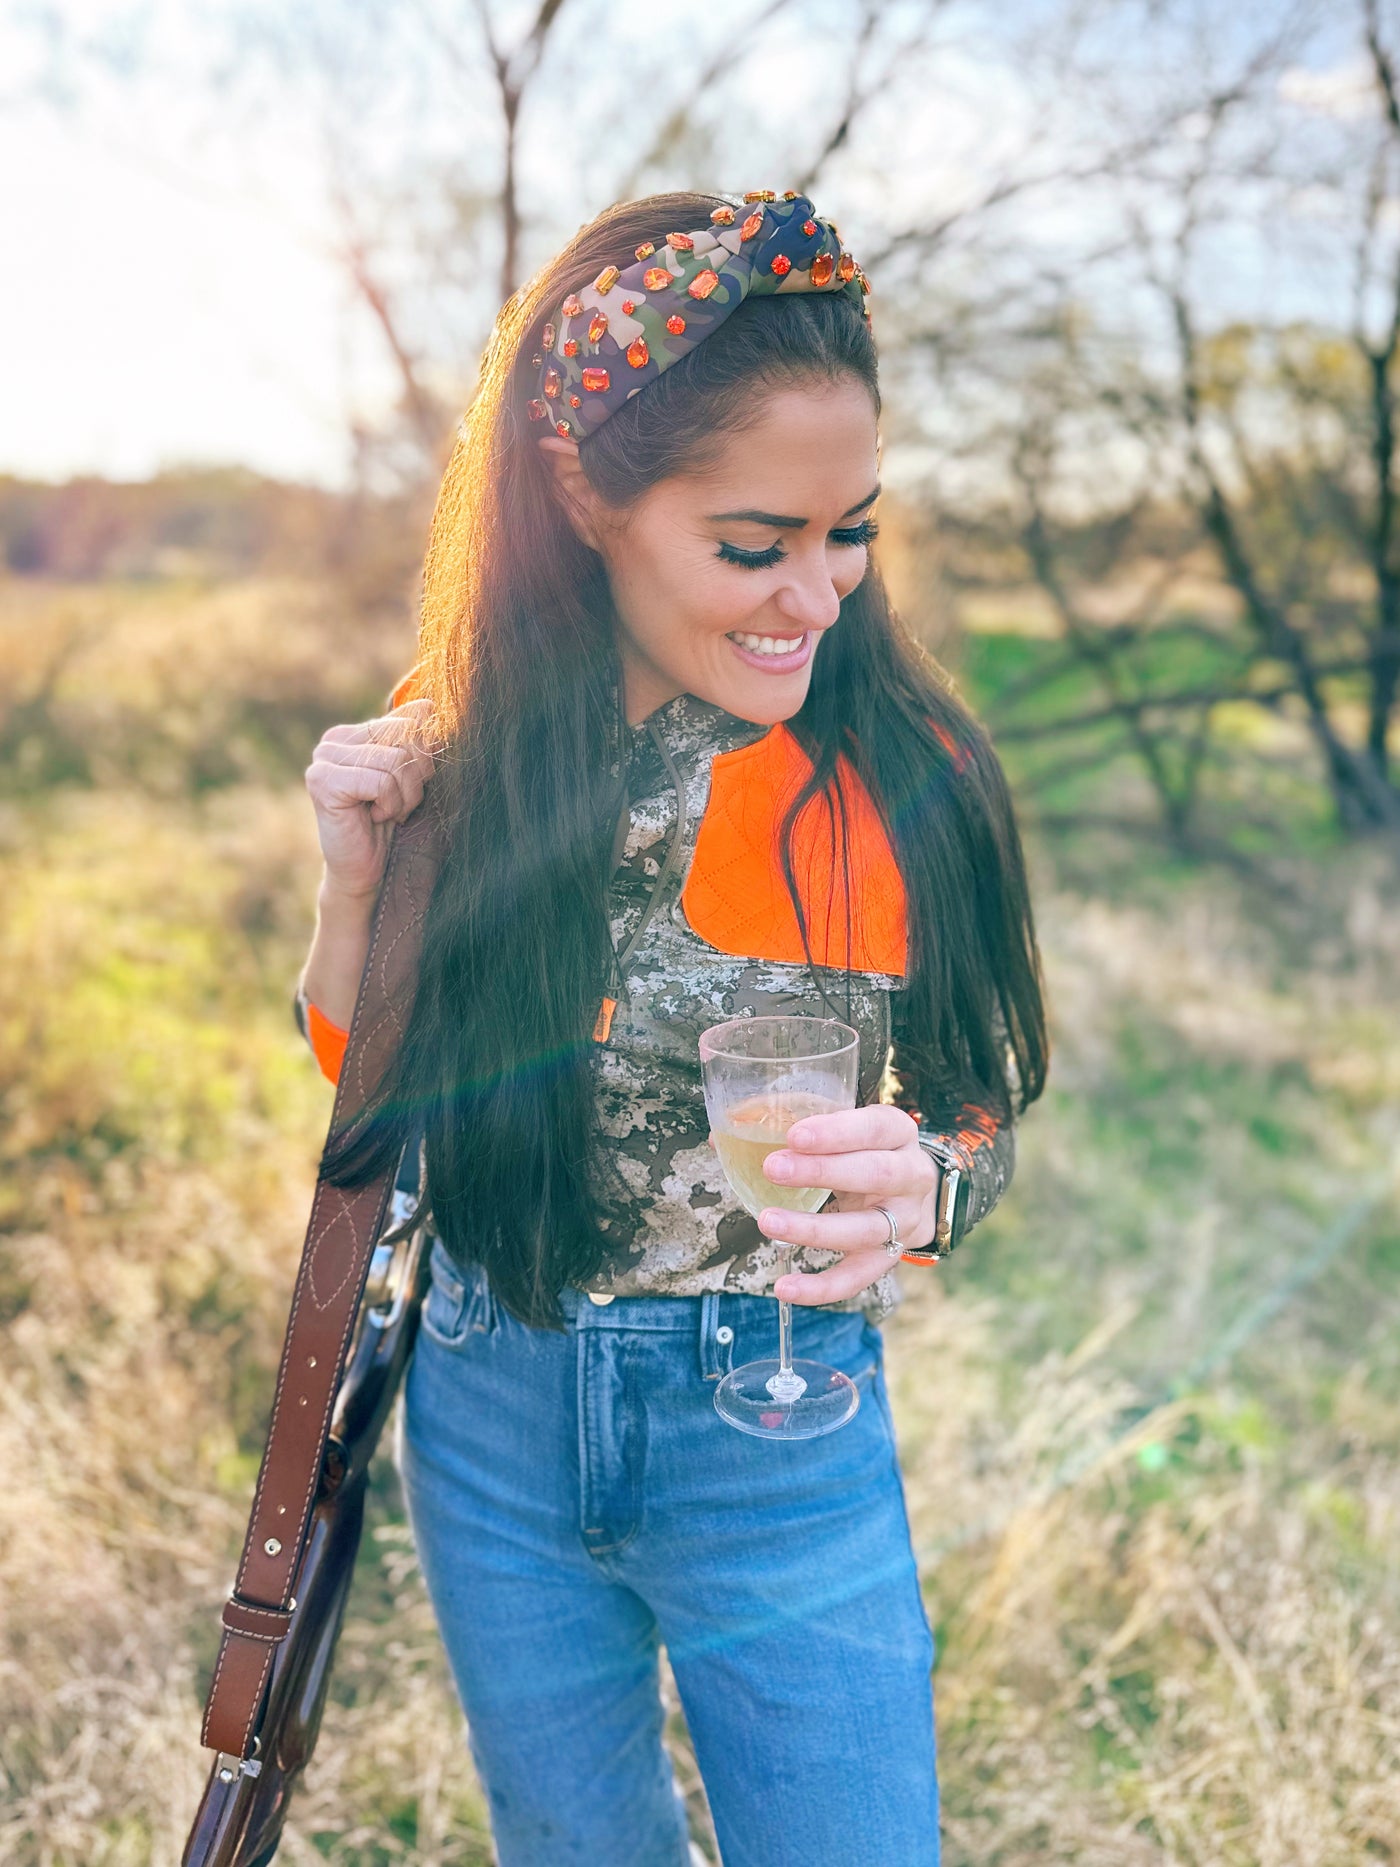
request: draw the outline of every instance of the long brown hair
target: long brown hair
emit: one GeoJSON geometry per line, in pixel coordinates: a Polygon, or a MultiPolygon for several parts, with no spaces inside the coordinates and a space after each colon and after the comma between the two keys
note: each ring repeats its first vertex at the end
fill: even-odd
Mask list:
{"type": "MultiPolygon", "coordinates": [[[[597,1137],[590,1031],[609,974],[608,871],[617,767],[626,739],[616,617],[604,564],[567,523],[527,415],[543,324],[566,294],[671,230],[701,226],[726,196],[671,192],[612,206],[588,224],[501,309],[437,504],[426,563],[419,674],[449,749],[435,781],[449,827],[448,849],[427,915],[417,997],[403,1042],[364,1119],[330,1140],[321,1171],[343,1186],[380,1171],[414,1131],[424,1132],[433,1220],[452,1256],[484,1264],[500,1301],[521,1321],[560,1329],[559,1287],[594,1277],[614,1247],[596,1224],[588,1168],[597,1137]]],[[[1009,1119],[1042,1093],[1048,1054],[1040,971],[1020,840],[1003,771],[985,733],[895,616],[873,564],[820,648],[805,705],[788,724],[814,764],[811,779],[786,812],[781,833],[788,886],[802,923],[789,846],[793,823],[811,797],[825,793],[845,839],[836,760],[844,751],[885,813],[907,893],[910,955],[902,1010],[915,1039],[901,1048],[902,1087],[936,1127],[974,1098],[1009,1119]]],[[[859,309],[817,291],[746,299],[715,332],[579,443],[582,470],[607,503],[623,509],[661,479],[700,467],[755,412],[757,387],[857,379],[880,408],[875,343],[859,309]]]]}

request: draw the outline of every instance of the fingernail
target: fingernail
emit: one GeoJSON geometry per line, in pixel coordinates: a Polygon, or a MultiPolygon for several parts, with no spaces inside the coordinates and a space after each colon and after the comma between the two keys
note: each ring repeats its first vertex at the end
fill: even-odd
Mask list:
{"type": "Polygon", "coordinates": [[[782,1153],[776,1153],[766,1157],[764,1165],[764,1171],[767,1177],[774,1179],[781,1179],[789,1169],[789,1157],[782,1153]]]}

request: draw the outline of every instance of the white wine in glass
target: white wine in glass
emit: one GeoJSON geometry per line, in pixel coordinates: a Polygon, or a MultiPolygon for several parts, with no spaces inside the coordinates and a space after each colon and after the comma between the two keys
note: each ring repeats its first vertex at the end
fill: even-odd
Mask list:
{"type": "MultiPolygon", "coordinates": [[[[716,1149],[732,1188],[753,1217],[769,1206],[808,1212],[823,1206],[831,1189],[777,1186],[763,1174],[766,1155],[785,1146],[788,1127],[805,1117],[854,1107],[858,1084],[859,1034],[838,1020],[788,1016],[740,1018],[708,1029],[699,1038],[706,1101],[716,1149]]],[[[779,1355],[735,1368],[715,1390],[715,1408],[730,1425],[757,1436],[792,1439],[819,1436],[847,1423],[859,1406],[859,1392],[846,1375],[821,1363],[791,1359],[791,1304],[779,1298],[779,1355]]],[[[784,1272],[791,1271],[791,1246],[784,1247],[784,1272]]]]}

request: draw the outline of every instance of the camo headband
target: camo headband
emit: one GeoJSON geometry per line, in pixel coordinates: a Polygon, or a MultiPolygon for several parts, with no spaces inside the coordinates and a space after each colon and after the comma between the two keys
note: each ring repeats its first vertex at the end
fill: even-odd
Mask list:
{"type": "Polygon", "coordinates": [[[531,421],[551,418],[556,433],[567,438],[584,439],[628,400],[712,333],[747,295],[831,290],[845,294],[871,320],[865,297],[871,286],[831,222],[817,218],[809,198],[794,191],[757,190],[744,194],[747,216],[728,205],[713,210],[709,228],[668,234],[660,250],[650,241],[635,248],[636,264],[605,267],[591,284],[570,293],[543,328],[539,352],[530,359],[540,371],[538,394],[527,402],[531,421]]]}

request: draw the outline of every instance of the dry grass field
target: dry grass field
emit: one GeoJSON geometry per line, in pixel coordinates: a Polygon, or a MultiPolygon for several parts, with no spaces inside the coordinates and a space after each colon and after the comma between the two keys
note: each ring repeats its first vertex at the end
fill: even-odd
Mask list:
{"type": "MultiPolygon", "coordinates": [[[[948,1867],[1350,1867],[1400,1858],[1400,886],[1380,852],[1330,850],[1300,860],[1285,900],[1224,874],[1058,855],[1031,844],[1056,1043],[1050,1091],[1025,1122],[1012,1190],[952,1266],[908,1275],[909,1298],[885,1332],[911,1510],[940,1648],[936,1685],[948,1867]]],[[[372,709],[410,648],[402,625],[345,624],[314,584],[0,585],[0,1134],[0,1860],[15,1867],[174,1867],[203,1776],[198,1714],[249,1498],[329,1094],[294,1032],[288,998],[308,933],[318,862],[299,772],[322,725],[372,709]]],[[[387,1458],[384,1454],[321,1744],[282,1852],[290,1865],[473,1867],[491,1860],[484,1815],[387,1458]]],[[[704,1802],[676,1715],[675,1746],[703,1841],[704,1802]]]]}

